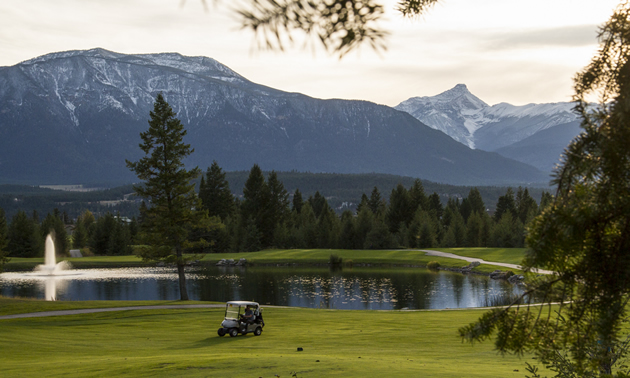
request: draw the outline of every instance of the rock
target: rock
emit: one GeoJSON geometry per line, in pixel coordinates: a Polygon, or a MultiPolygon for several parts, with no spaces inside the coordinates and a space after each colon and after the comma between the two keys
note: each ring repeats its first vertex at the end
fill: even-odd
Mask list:
{"type": "Polygon", "coordinates": [[[476,261],[473,261],[468,265],[461,268],[461,272],[464,273],[469,273],[476,267],[480,265],[480,262],[476,261]]]}
{"type": "Polygon", "coordinates": [[[500,270],[496,270],[493,272],[489,274],[491,275],[489,275],[491,279],[500,279],[507,280],[511,277],[515,275],[514,274],[512,271],[508,271],[504,272],[500,270]]]}
{"type": "Polygon", "coordinates": [[[508,278],[508,282],[512,283],[513,284],[521,284],[525,277],[522,275],[514,275],[508,278]]]}
{"type": "Polygon", "coordinates": [[[242,259],[239,259],[238,263],[234,264],[237,266],[246,266],[247,264],[247,260],[244,258],[240,258],[242,259]]]}

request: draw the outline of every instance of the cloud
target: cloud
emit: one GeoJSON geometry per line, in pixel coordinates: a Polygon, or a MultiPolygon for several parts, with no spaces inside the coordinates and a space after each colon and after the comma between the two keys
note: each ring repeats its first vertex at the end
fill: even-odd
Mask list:
{"type": "Polygon", "coordinates": [[[490,49],[523,48],[535,48],[548,46],[567,47],[575,47],[586,46],[596,44],[597,40],[597,25],[577,25],[555,28],[502,32],[500,31],[488,33],[484,36],[486,47],[490,49]]]}

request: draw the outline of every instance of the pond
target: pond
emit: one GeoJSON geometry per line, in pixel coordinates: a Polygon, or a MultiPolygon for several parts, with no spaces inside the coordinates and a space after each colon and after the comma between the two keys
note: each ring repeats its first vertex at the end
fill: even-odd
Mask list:
{"type": "MultiPolygon", "coordinates": [[[[507,304],[513,297],[522,293],[522,288],[499,280],[492,280],[485,276],[463,274],[444,271],[435,272],[419,268],[390,268],[358,267],[333,270],[326,267],[270,267],[266,266],[234,267],[198,266],[187,268],[187,286],[190,299],[206,301],[253,300],[263,304],[316,308],[389,310],[394,309],[436,309],[478,307],[507,304]]],[[[179,296],[176,269],[167,267],[144,268],[91,269],[67,271],[67,275],[51,277],[40,275],[34,272],[0,273],[0,295],[7,297],[28,297],[63,300],[178,300],[179,296]]]]}

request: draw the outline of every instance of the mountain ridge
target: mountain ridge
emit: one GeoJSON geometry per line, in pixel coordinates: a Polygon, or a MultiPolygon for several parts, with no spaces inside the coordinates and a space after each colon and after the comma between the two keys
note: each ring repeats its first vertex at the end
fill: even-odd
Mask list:
{"type": "Polygon", "coordinates": [[[421,123],[409,114],[366,101],[350,100],[319,100],[302,94],[285,92],[251,82],[218,61],[205,57],[187,57],[177,53],[151,54],[120,54],[97,48],[48,54],[13,66],[0,68],[0,135],[0,178],[6,182],[21,183],[61,183],[95,181],[131,182],[136,178],[125,168],[124,159],[139,159],[139,133],[145,130],[155,96],[162,93],[188,131],[187,141],[197,151],[186,161],[186,165],[206,167],[215,159],[226,170],[247,170],[255,163],[267,170],[296,170],[317,172],[362,173],[378,172],[404,175],[452,184],[515,184],[548,181],[547,175],[532,167],[492,153],[471,150],[421,123]]]}
{"type": "Polygon", "coordinates": [[[557,163],[562,146],[566,146],[575,135],[565,132],[569,130],[576,130],[574,126],[579,123],[578,116],[573,112],[574,104],[568,102],[533,104],[518,106],[503,102],[490,106],[472,94],[464,84],[458,84],[453,88],[434,96],[413,97],[398,104],[395,108],[407,112],[430,127],[444,132],[455,140],[472,148],[488,151],[496,151],[503,155],[534,166],[544,171],[548,171],[557,163]],[[543,131],[559,126],[563,131],[548,134],[561,138],[553,142],[553,153],[543,151],[545,158],[532,161],[529,157],[534,156],[543,150],[531,144],[527,147],[518,143],[543,131]],[[471,98],[479,100],[475,102],[461,100],[471,98]],[[520,154],[510,150],[520,148],[520,154]],[[525,152],[524,148],[531,149],[525,152]],[[451,93],[458,94],[454,97],[451,93]]]}

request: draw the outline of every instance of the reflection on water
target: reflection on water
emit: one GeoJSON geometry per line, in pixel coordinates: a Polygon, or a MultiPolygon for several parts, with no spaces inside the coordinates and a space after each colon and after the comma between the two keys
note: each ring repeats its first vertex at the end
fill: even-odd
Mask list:
{"type": "MultiPolygon", "coordinates": [[[[466,275],[442,271],[436,272],[415,268],[357,268],[332,271],[327,268],[309,267],[269,267],[223,268],[211,266],[189,268],[187,275],[188,292],[190,299],[212,301],[253,300],[266,304],[319,308],[354,309],[432,309],[477,307],[500,303],[521,293],[521,289],[505,282],[492,280],[484,276],[466,275]]],[[[175,268],[132,268],[75,270],[77,275],[56,277],[42,276],[32,273],[0,273],[0,295],[11,297],[35,297],[53,300],[179,300],[177,276],[175,268]]]]}

